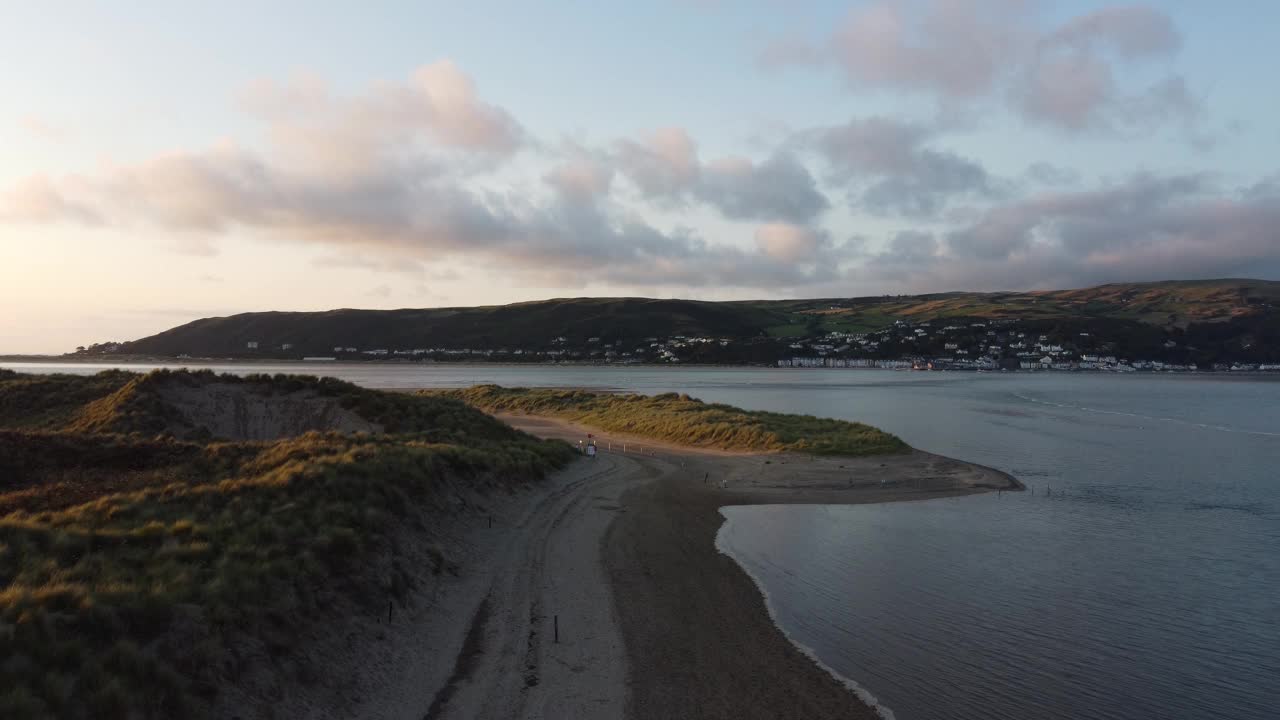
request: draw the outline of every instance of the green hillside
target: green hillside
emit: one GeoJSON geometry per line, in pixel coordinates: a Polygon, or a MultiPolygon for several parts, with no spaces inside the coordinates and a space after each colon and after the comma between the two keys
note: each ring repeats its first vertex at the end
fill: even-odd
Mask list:
{"type": "Polygon", "coordinates": [[[1254,336],[1268,336],[1279,317],[1280,281],[1228,279],[1114,284],[1073,290],[885,296],[791,300],[714,302],[633,298],[560,299],[499,306],[378,311],[345,309],[322,312],[260,312],[198,320],[137,341],[88,347],[84,354],[260,358],[331,356],[354,359],[401,356],[430,356],[450,349],[482,351],[573,350],[564,356],[585,359],[609,357],[604,348],[624,349],[638,360],[654,360],[642,350],[655,339],[702,337],[735,342],[732,351],[692,353],[702,362],[771,362],[790,339],[820,336],[829,332],[866,333],[889,327],[900,321],[916,324],[935,321],[994,320],[1034,324],[1037,333],[1058,323],[1112,333],[1118,341],[1140,326],[1204,339],[1213,358],[1229,356],[1228,347],[1257,347],[1254,336]]]}

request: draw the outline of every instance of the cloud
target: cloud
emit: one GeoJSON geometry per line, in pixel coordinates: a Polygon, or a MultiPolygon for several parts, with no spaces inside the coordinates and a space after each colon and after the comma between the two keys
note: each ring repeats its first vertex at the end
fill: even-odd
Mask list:
{"type": "Polygon", "coordinates": [[[944,106],[1001,100],[1029,121],[1068,133],[1089,130],[1127,131],[1158,126],[1171,121],[1191,122],[1200,115],[1200,105],[1180,75],[1169,73],[1149,87],[1130,87],[1121,70],[1135,63],[1173,57],[1181,48],[1181,38],[1167,13],[1142,5],[1107,6],[1069,19],[1054,27],[1040,28],[1035,20],[1049,4],[1035,0],[877,0],[853,8],[838,29],[823,42],[807,44],[793,36],[766,46],[758,61],[767,66],[786,64],[832,64],[840,68],[850,88],[915,92],[934,97],[944,106]]]}
{"type": "Polygon", "coordinates": [[[699,199],[716,208],[727,218],[745,220],[784,220],[792,222],[807,222],[827,209],[829,202],[806,167],[790,154],[779,152],[758,164],[744,158],[725,158],[707,164],[701,175],[701,181],[694,192],[699,199]]]}
{"type": "Polygon", "coordinates": [[[896,232],[889,241],[885,249],[868,257],[857,274],[869,278],[874,277],[877,282],[910,283],[913,279],[933,272],[937,266],[943,259],[940,253],[942,247],[933,233],[910,230],[896,232]]]}
{"type": "Polygon", "coordinates": [[[645,198],[662,206],[680,208],[698,201],[717,209],[724,217],[735,220],[808,222],[829,208],[830,203],[807,168],[794,155],[783,150],[776,150],[763,161],[757,162],[745,157],[726,157],[703,162],[699,157],[696,143],[683,128],[667,128],[655,132],[640,140],[623,140],[616,143],[612,160],[619,173],[628,178],[645,198]]]}
{"type": "Polygon", "coordinates": [[[1167,55],[1177,51],[1181,45],[1181,39],[1171,19],[1163,12],[1141,5],[1125,5],[1105,7],[1070,20],[1043,38],[1042,44],[1066,47],[1081,52],[1102,50],[1111,51],[1128,58],[1141,58],[1167,55]]]}
{"type": "MultiPolygon", "coordinates": [[[[211,250],[219,237],[231,231],[246,231],[281,242],[301,243],[334,252],[315,261],[321,266],[352,266],[375,270],[420,270],[424,263],[451,258],[502,270],[509,276],[542,285],[582,286],[594,283],[656,287],[720,287],[754,288],[799,287],[833,275],[834,262],[816,263],[812,252],[795,256],[709,243],[690,231],[663,231],[601,196],[598,202],[582,202],[584,193],[604,192],[602,172],[551,172],[547,179],[561,190],[545,201],[526,194],[494,191],[467,175],[439,171],[421,163],[399,161],[392,155],[338,172],[316,172],[313,165],[297,160],[286,147],[268,155],[228,145],[201,152],[174,153],[67,182],[76,189],[74,204],[58,181],[34,181],[0,197],[29,221],[94,223],[161,230],[193,252],[211,250]]],[[[762,163],[687,165],[695,192],[734,215],[810,216],[821,203],[812,193],[812,177],[789,158],[773,158],[762,163]],[[800,192],[771,191],[765,183],[795,181],[800,192]]],[[[685,154],[679,134],[667,134],[649,148],[668,167],[679,167],[685,154]]],[[[561,170],[584,160],[570,158],[561,170]]]]}
{"type": "Polygon", "coordinates": [[[1105,189],[1066,193],[1045,193],[990,210],[973,225],[950,232],[945,239],[956,281],[992,286],[1077,286],[1124,280],[1275,275],[1280,269],[1280,195],[1243,193],[1222,196],[1204,175],[1162,177],[1142,174],[1105,189]]]}
{"type": "Polygon", "coordinates": [[[608,196],[611,191],[615,171],[608,159],[580,146],[572,145],[567,149],[566,156],[542,177],[550,185],[563,197],[573,202],[592,202],[608,196]]]}
{"type": "Polygon", "coordinates": [[[1107,186],[1087,191],[1041,193],[984,210],[970,223],[939,232],[897,231],[877,250],[861,253],[859,262],[850,267],[843,280],[869,292],[932,292],[951,290],[1049,289],[1091,286],[1111,282],[1229,277],[1275,277],[1280,269],[1280,189],[1265,181],[1224,195],[1206,175],[1160,176],[1141,174],[1107,186]]]}
{"type": "Polygon", "coordinates": [[[931,217],[937,215],[955,197],[990,195],[994,190],[994,183],[981,165],[953,153],[926,147],[926,142],[932,139],[933,131],[925,126],[881,117],[852,120],[844,125],[815,128],[801,134],[801,142],[811,148],[822,158],[835,181],[849,186],[854,207],[878,215],[897,215],[913,217],[931,217]]]}
{"type": "Polygon", "coordinates": [[[1071,131],[1091,129],[1123,130],[1158,126],[1172,119],[1192,120],[1200,113],[1200,107],[1180,75],[1168,75],[1147,88],[1124,90],[1117,78],[1118,60],[1132,61],[1171,56],[1180,48],[1181,40],[1167,14],[1142,6],[1107,7],[1071,20],[1039,39],[1033,52],[1014,78],[1009,94],[1026,118],[1071,131]]]}
{"type": "MultiPolygon", "coordinates": [[[[941,127],[874,116],[795,132],[756,157],[701,158],[695,138],[677,126],[597,147],[539,144],[505,111],[482,100],[460,70],[446,62],[404,81],[337,98],[320,82],[304,78],[253,91],[250,101],[267,129],[263,142],[170,153],[80,176],[31,177],[0,193],[0,223],[71,223],[150,231],[187,253],[212,254],[223,236],[235,234],[317,249],[319,266],[417,274],[393,281],[408,286],[432,280],[431,265],[459,263],[501,273],[504,282],[550,287],[749,290],[778,294],[1061,286],[1116,280],[1225,274],[1280,274],[1280,184],[1275,178],[1225,193],[1207,176],[1138,176],[1085,191],[1071,171],[1034,163],[1018,185],[992,177],[980,163],[941,147],[941,127]],[[854,209],[883,217],[929,220],[921,227],[891,228],[878,238],[836,241],[820,221],[831,205],[810,165],[827,184],[845,191],[854,209]],[[640,214],[653,206],[711,208],[734,223],[716,224],[720,237],[659,225],[640,214]],[[533,192],[510,184],[510,177],[542,179],[533,192]]],[[[1077,52],[1146,57],[1169,51],[1168,37],[1136,31],[1135,20],[1072,24],[1051,42],[1069,56],[1077,52]]],[[[1155,112],[1185,91],[1176,80],[1158,87],[1150,107],[1128,95],[1128,104],[1108,100],[1110,111],[1155,112]]]]}
{"type": "Polygon", "coordinates": [[[1072,169],[1058,166],[1042,161],[1037,161],[1028,166],[1024,174],[1028,180],[1042,185],[1057,186],[1074,185],[1080,181],[1080,174],[1072,169]]]}
{"type": "Polygon", "coordinates": [[[677,201],[699,181],[701,170],[695,141],[683,128],[670,127],[657,130],[639,140],[624,139],[617,142],[614,153],[614,160],[619,168],[637,187],[648,198],[677,201]]]}
{"type": "Polygon", "coordinates": [[[382,164],[390,161],[439,166],[444,155],[452,166],[464,162],[482,166],[507,158],[528,144],[527,131],[505,110],[480,99],[473,80],[452,62],[444,60],[420,67],[401,82],[375,84],[365,93],[348,97],[333,94],[322,79],[300,74],[282,82],[262,80],[250,85],[241,98],[244,108],[268,125],[268,134],[276,153],[295,170],[312,174],[335,173],[350,175],[375,171],[382,164]]]}
{"type": "Polygon", "coordinates": [[[975,2],[960,0],[933,0],[922,4],[899,2],[875,2],[853,9],[831,39],[831,55],[845,73],[847,81],[855,87],[903,88],[928,91],[949,98],[972,98],[990,92],[1003,66],[1025,40],[1026,3],[1019,0],[992,0],[975,2]]]}
{"type": "Polygon", "coordinates": [[[1262,179],[1250,186],[1242,190],[1242,194],[1245,198],[1255,201],[1273,199],[1280,199],[1280,174],[1276,174],[1262,179]]]}
{"type": "Polygon", "coordinates": [[[818,258],[821,252],[830,242],[826,234],[810,228],[784,223],[768,223],[757,228],[755,236],[757,245],[765,255],[786,263],[811,262],[818,258]]]}
{"type": "Polygon", "coordinates": [[[956,255],[983,258],[1007,258],[1040,246],[1075,255],[1087,255],[1100,249],[1140,243],[1160,235],[1153,229],[1157,224],[1172,231],[1164,216],[1179,201],[1197,197],[1208,189],[1207,177],[1200,175],[1175,176],[1167,178],[1140,175],[1123,184],[1103,190],[1069,193],[1047,193],[988,210],[975,225],[950,233],[947,244],[956,255]]]}
{"type": "Polygon", "coordinates": [[[36,175],[24,179],[0,196],[0,222],[21,223],[41,223],[67,220],[86,225],[97,225],[102,223],[102,219],[94,209],[74,199],[76,186],[80,182],[74,177],[59,186],[43,175],[36,175]]]}

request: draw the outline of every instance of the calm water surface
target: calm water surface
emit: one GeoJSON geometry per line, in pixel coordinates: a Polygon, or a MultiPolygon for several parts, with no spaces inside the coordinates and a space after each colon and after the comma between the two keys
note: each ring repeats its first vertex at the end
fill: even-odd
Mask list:
{"type": "MultiPolygon", "coordinates": [[[[916,447],[997,467],[1017,476],[1036,491],[874,506],[767,506],[727,508],[718,544],[757,579],[781,628],[835,672],[854,681],[903,720],[934,718],[1238,718],[1280,718],[1280,381],[1196,376],[1146,376],[907,373],[876,371],[564,367],[235,364],[215,368],[227,372],[304,372],[335,375],[372,388],[457,387],[485,381],[511,385],[623,388],[646,392],[677,391],[746,407],[865,420],[896,433],[916,447]]],[[[7,364],[20,371],[96,372],[100,367],[7,364]]]]}

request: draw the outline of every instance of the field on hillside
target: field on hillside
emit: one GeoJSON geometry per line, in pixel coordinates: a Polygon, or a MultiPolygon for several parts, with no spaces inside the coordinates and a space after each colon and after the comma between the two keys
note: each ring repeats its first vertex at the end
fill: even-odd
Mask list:
{"type": "Polygon", "coordinates": [[[769,452],[789,451],[857,456],[905,452],[910,448],[895,436],[865,424],[808,416],[744,410],[723,404],[709,404],[685,395],[672,393],[654,396],[537,389],[505,388],[494,385],[482,385],[459,391],[423,391],[426,396],[456,398],[489,412],[517,412],[563,418],[605,430],[654,438],[678,444],[730,450],[769,452]]]}
{"type": "Polygon", "coordinates": [[[1193,323],[1222,322],[1245,316],[1272,312],[1280,302],[1280,282],[1231,280],[1117,284],[1071,290],[977,293],[951,293],[915,296],[887,296],[839,300],[783,301],[760,304],[760,309],[776,309],[816,319],[809,322],[822,331],[862,332],[883,328],[900,319],[915,323],[955,318],[1029,320],[1079,320],[1088,319],[1133,320],[1153,325],[1185,327],[1193,323]]]}
{"type": "MultiPolygon", "coordinates": [[[[435,519],[453,512],[460,497],[528,486],[573,457],[567,445],[533,439],[455,400],[374,392],[333,380],[287,376],[246,378],[162,371],[143,376],[113,371],[90,377],[24,376],[0,370],[0,718],[175,718],[207,715],[219,685],[236,680],[254,656],[270,656],[298,682],[315,682],[316,669],[291,656],[295,639],[338,595],[377,613],[412,590],[416,570],[406,566],[394,536],[400,528],[429,543],[435,519]],[[377,432],[308,432],[285,436],[291,421],[283,417],[244,426],[255,432],[283,431],[271,438],[213,437],[211,427],[236,428],[216,416],[262,405],[307,410],[332,405],[315,418],[351,413],[377,432]],[[203,389],[229,399],[220,406],[183,403],[203,389]]],[[[433,553],[436,573],[449,572],[452,561],[442,548],[433,553]]]]}
{"type": "Polygon", "coordinates": [[[603,357],[610,351],[656,361],[651,342],[682,338],[717,338],[735,342],[719,355],[706,355],[700,362],[773,362],[777,353],[750,351],[755,344],[836,332],[863,333],[883,329],[900,320],[911,323],[956,320],[1003,320],[1032,323],[1048,321],[1097,324],[1101,328],[1133,322],[1170,330],[1209,326],[1216,328],[1191,334],[1216,337],[1223,326],[1228,337],[1242,340],[1280,317],[1280,282],[1229,279],[1218,280],[1115,284],[1083,289],[1015,292],[961,292],[920,295],[890,295],[796,300],[708,301],[637,298],[566,298],[496,306],[389,310],[344,309],[319,312],[259,312],[200,319],[136,341],[90,346],[82,353],[92,355],[294,358],[329,355],[346,359],[389,359],[418,359],[435,354],[441,359],[456,359],[441,349],[474,349],[497,352],[507,361],[530,361],[530,350],[569,352],[569,357],[603,357]]]}

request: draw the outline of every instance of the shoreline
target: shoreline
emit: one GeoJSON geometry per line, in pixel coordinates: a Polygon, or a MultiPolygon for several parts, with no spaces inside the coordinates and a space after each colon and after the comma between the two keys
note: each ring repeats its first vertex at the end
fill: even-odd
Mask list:
{"type": "Polygon", "coordinates": [[[525,362],[465,360],[449,361],[335,359],[331,360],[307,360],[296,358],[206,358],[138,357],[114,361],[101,358],[84,358],[53,356],[0,355],[0,364],[49,365],[100,365],[109,367],[148,366],[177,366],[199,368],[242,365],[279,365],[322,368],[328,366],[423,367],[478,367],[533,368],[581,367],[660,369],[735,369],[772,370],[791,372],[804,371],[861,371],[927,373],[1030,375],[1067,375],[1159,377],[1205,376],[1209,377],[1280,378],[1280,371],[1270,370],[1142,370],[1124,371],[1077,369],[1066,370],[1042,369],[1031,370],[1019,369],[986,370],[972,369],[918,370],[911,368],[856,367],[782,367],[769,363],[706,363],[684,362],[678,364],[633,362],[617,363],[586,361],[564,362],[525,362]]]}
{"type": "MultiPolygon", "coordinates": [[[[600,543],[630,671],[628,718],[681,717],[696,707],[700,717],[739,718],[807,717],[886,718],[869,704],[875,698],[855,680],[833,672],[777,625],[765,591],[743,566],[720,549],[716,541],[725,518],[719,509],[733,505],[790,504],[854,504],[922,500],[1001,490],[1021,490],[1023,485],[1004,472],[916,450],[902,455],[861,458],[739,453],[685,447],[592,430],[601,449],[626,443],[625,455],[616,447],[610,456],[636,463],[650,479],[623,492],[621,508],[600,543]]],[[[505,422],[542,437],[581,438],[587,427],[540,417],[499,415],[505,422]]]]}
{"type": "Polygon", "coordinates": [[[746,566],[737,560],[727,551],[720,546],[719,533],[717,533],[716,547],[719,552],[733,560],[746,575],[751,578],[763,600],[771,622],[799,651],[825,672],[841,683],[865,705],[869,707],[876,715],[884,720],[897,720],[892,709],[882,704],[875,695],[855,680],[839,673],[819,658],[813,648],[799,641],[778,622],[772,596],[760,578],[746,566]]]}

